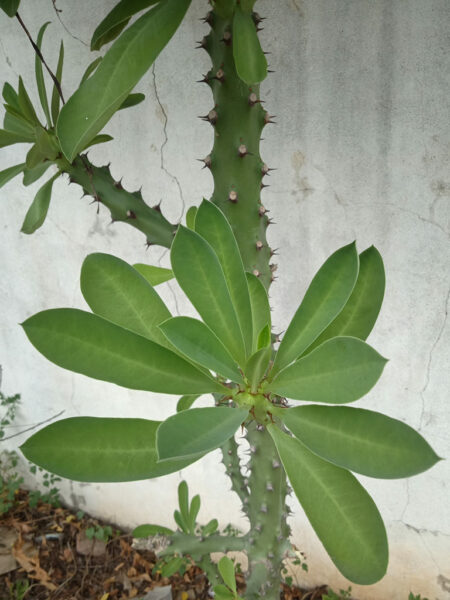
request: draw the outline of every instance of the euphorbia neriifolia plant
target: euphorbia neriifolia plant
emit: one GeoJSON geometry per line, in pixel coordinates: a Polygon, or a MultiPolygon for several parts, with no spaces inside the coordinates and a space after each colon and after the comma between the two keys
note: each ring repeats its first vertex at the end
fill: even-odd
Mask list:
{"type": "MultiPolygon", "coordinates": [[[[384,293],[384,270],[380,255],[374,246],[359,254],[353,242],[334,252],[317,272],[276,350],[267,291],[273,277],[272,252],[266,241],[267,211],[260,200],[263,179],[270,171],[259,155],[260,132],[273,120],[260,104],[259,85],[268,72],[257,34],[261,17],[253,11],[254,0],[216,0],[204,20],[211,29],[199,44],[211,56],[212,68],[202,79],[212,89],[214,105],[204,118],[214,127],[214,146],[203,162],[215,178],[212,198],[187,212],[186,225],[171,224],[138,193],[129,193],[112,177],[108,168],[94,166],[83,152],[89,146],[112,139],[100,131],[116,111],[136,104],[144,96],[130,93],[178,28],[190,4],[189,0],[121,0],[93,33],[93,50],[117,38],[107,53],[90,64],[79,87],[60,111],[63,51],[53,81],[51,107],[47,98],[41,49],[46,24],[40,29],[35,43],[37,88],[46,122],[43,126],[20,78],[17,91],[8,83],[2,88],[7,109],[0,144],[32,143],[25,162],[0,173],[0,185],[23,171],[25,185],[37,179],[52,165],[58,171],[41,187],[27,215],[22,229],[30,234],[45,221],[54,179],[64,172],[97,202],[109,208],[114,221],[124,221],[146,234],[147,243],[170,247],[171,271],[141,264],[132,266],[108,254],[90,254],[81,268],[81,290],[93,313],[71,308],[45,310],[22,323],[29,340],[46,358],[67,369],[127,388],[182,396],[176,413],[163,422],[134,418],[68,418],[44,427],[21,447],[27,458],[60,475],[80,481],[109,482],[148,479],[178,471],[220,447],[228,476],[249,521],[248,533],[238,536],[220,535],[215,521],[201,528],[197,526],[198,496],[189,504],[186,489],[181,488],[176,532],[152,526],[143,531],[164,533],[170,541],[162,556],[191,557],[203,566],[215,585],[217,572],[208,560],[211,552],[244,551],[248,557],[246,598],[278,598],[282,561],[289,552],[287,479],[336,567],[351,581],[369,585],[384,576],[388,561],[387,535],[377,507],[352,472],[378,478],[405,478],[430,468],[439,458],[420,435],[404,423],[372,411],[346,406],[368,393],[382,373],[386,360],[365,342],[379,313],[384,293]],[[202,320],[172,315],[155,290],[157,284],[174,276],[202,320]],[[235,436],[245,436],[249,446],[248,472],[244,477],[235,436]],[[212,407],[192,408],[196,398],[211,393],[212,407]],[[131,16],[146,11],[129,27],[131,16]]],[[[219,598],[237,597],[226,561],[220,571],[226,584],[215,587],[219,598]]],[[[19,0],[0,0],[0,8],[17,19],[31,38],[18,12],[19,0]]]]}

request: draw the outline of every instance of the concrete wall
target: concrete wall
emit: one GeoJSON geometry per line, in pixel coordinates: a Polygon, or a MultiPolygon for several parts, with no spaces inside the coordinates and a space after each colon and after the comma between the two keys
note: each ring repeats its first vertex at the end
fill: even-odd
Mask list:
{"type": "MultiPolygon", "coordinates": [[[[419,429],[442,457],[450,454],[447,384],[448,380],[449,222],[449,99],[448,38],[450,10],[449,0],[259,0],[258,9],[267,18],[262,38],[274,72],[262,86],[267,109],[277,115],[278,125],[265,130],[262,154],[269,166],[276,167],[263,200],[277,224],[270,232],[271,245],[279,248],[279,278],[271,290],[276,328],[283,331],[315,271],[332,251],[356,238],[360,250],[374,243],[384,256],[388,284],[384,308],[369,342],[391,359],[377,387],[357,405],[378,409],[419,429]]],[[[64,409],[65,415],[149,416],[162,419],[174,411],[176,399],[126,390],[69,373],[47,362],[31,347],[17,323],[43,308],[62,306],[85,307],[77,282],[83,256],[92,251],[110,252],[132,262],[167,263],[167,252],[155,249],[145,252],[143,236],[122,224],[110,226],[107,211],[89,205],[76,188],[58,180],[46,225],[30,238],[18,232],[38,184],[24,190],[18,179],[1,190],[2,221],[1,332],[0,362],[4,369],[2,391],[23,393],[20,423],[32,425],[64,409]]],[[[206,2],[194,0],[184,25],[137,89],[148,94],[145,104],[117,115],[106,129],[117,141],[91,152],[97,164],[112,161],[113,172],[129,190],[143,186],[144,197],[153,204],[163,199],[163,211],[174,220],[211,191],[211,176],[194,160],[207,154],[212,144],[211,128],[195,119],[211,107],[209,88],[194,83],[209,67],[207,55],[192,48],[207,30],[199,21],[206,2]]],[[[444,460],[427,473],[406,481],[363,480],[382,512],[389,531],[391,558],[388,574],[381,583],[367,588],[353,586],[355,598],[405,600],[410,590],[432,599],[450,599],[450,565],[449,462],[444,460]]],[[[201,520],[218,516],[223,525],[230,521],[244,528],[236,499],[230,495],[216,452],[182,473],[155,481],[117,485],[87,485],[63,482],[64,499],[95,514],[129,527],[147,521],[171,525],[177,483],[182,475],[202,498],[201,520]]],[[[22,16],[35,36],[40,23],[51,19],[44,51],[54,66],[59,38],[64,38],[67,59],[63,85],[66,96],[73,91],[90,57],[86,43],[96,23],[115,2],[57,1],[64,27],[58,22],[50,0],[23,0],[22,16]]],[[[294,503],[294,541],[308,556],[309,574],[297,574],[300,583],[311,586],[327,582],[336,588],[348,586],[322,550],[300,508],[294,503]]],[[[0,81],[15,81],[21,72],[36,98],[33,81],[33,54],[17,23],[0,18],[0,81]]],[[[173,312],[190,310],[172,283],[161,291],[173,312]]],[[[16,145],[0,152],[0,169],[23,160],[24,148],[16,145]]]]}

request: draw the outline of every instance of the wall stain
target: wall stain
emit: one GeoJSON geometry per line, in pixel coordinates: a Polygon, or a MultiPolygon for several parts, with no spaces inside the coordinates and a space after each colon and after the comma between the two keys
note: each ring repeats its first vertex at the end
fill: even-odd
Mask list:
{"type": "Polygon", "coordinates": [[[441,587],[443,591],[450,592],[450,579],[441,574],[437,577],[437,582],[440,587],[441,587]]]}
{"type": "Polygon", "coordinates": [[[310,185],[306,176],[301,177],[301,171],[304,166],[305,162],[305,157],[303,153],[299,151],[295,151],[291,157],[291,164],[294,171],[294,180],[296,189],[291,192],[291,196],[296,196],[300,193],[302,197],[302,200],[305,200],[315,189],[310,185]]]}

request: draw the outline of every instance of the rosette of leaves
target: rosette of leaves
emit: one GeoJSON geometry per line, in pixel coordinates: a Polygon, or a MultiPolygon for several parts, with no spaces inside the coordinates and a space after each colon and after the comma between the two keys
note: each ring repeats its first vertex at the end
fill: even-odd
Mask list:
{"type": "Polygon", "coordinates": [[[140,272],[120,259],[103,253],[87,256],[81,271],[81,290],[93,313],[68,308],[42,311],[22,323],[30,342],[49,360],[72,371],[132,389],[185,396],[180,411],[161,422],[143,419],[74,417],[51,424],[29,438],[21,448],[27,458],[58,475],[82,481],[126,481],[156,477],[181,469],[225,443],[236,431],[253,421],[269,430],[296,496],[333,561],[346,577],[358,583],[372,584],[384,575],[388,559],[387,535],[376,505],[351,471],[378,478],[407,477],[430,467],[439,459],[424,439],[406,424],[375,412],[346,406],[368,393],[382,373],[387,360],[365,342],[379,313],[384,291],[384,271],[380,254],[372,247],[358,256],[354,243],[343,247],[329,258],[314,277],[276,352],[272,349],[270,309],[266,290],[256,276],[245,272],[234,234],[223,213],[213,204],[204,200],[191,221],[193,229],[180,226],[171,247],[172,274],[202,319],[171,315],[155,290],[140,272]],[[216,407],[190,408],[196,396],[209,393],[222,397],[216,407]],[[285,408],[282,397],[308,403],[285,408]]]}

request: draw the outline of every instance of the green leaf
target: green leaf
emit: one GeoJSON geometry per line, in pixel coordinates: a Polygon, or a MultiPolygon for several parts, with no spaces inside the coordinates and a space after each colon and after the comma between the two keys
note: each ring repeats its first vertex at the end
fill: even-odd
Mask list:
{"type": "Polygon", "coordinates": [[[195,231],[206,240],[214,250],[222,267],[230,294],[243,336],[247,355],[250,356],[252,351],[252,316],[248,286],[243,263],[237,242],[231,227],[223,212],[211,202],[204,199],[196,213],[195,222],[195,231]]]}
{"type": "MultiPolygon", "coordinates": [[[[53,88],[51,102],[51,112],[53,124],[57,123],[60,111],[60,95],[57,87],[54,83],[53,88]]],[[[64,60],[64,46],[63,41],[61,41],[58,60],[57,69],[55,74],[56,78],[61,86],[62,81],[62,77],[64,60]]],[[[58,135],[59,138],[59,132],[58,135]]]]}
{"type": "Polygon", "coordinates": [[[158,454],[161,461],[181,456],[185,457],[211,451],[219,447],[232,436],[248,415],[248,411],[244,409],[217,407],[210,407],[206,408],[196,408],[173,415],[164,421],[159,428],[157,434],[157,444],[158,454]]]}
{"type": "Polygon", "coordinates": [[[233,57],[237,73],[240,79],[249,85],[255,84],[264,80],[267,75],[267,61],[261,47],[254,22],[251,13],[243,12],[238,6],[234,14],[232,31],[233,39],[233,57]]]}
{"type": "Polygon", "coordinates": [[[299,357],[342,310],[351,294],[358,276],[358,256],[354,242],[340,249],[330,256],[315,275],[283,338],[278,350],[271,376],[299,357]]]}
{"type": "Polygon", "coordinates": [[[22,142],[31,143],[35,141],[35,128],[16,111],[8,105],[5,105],[6,111],[4,118],[4,128],[9,132],[16,134],[20,137],[22,142]]]}
{"type": "Polygon", "coordinates": [[[121,105],[118,110],[120,110],[135,106],[139,104],[145,100],[145,95],[142,93],[133,93],[128,95],[128,96],[121,105]]]}
{"type": "Polygon", "coordinates": [[[172,557],[167,563],[162,566],[160,571],[162,577],[170,577],[176,573],[185,566],[185,559],[181,557],[172,557]]]}
{"type": "Polygon", "coordinates": [[[186,410],[188,410],[192,406],[196,399],[197,399],[201,396],[198,395],[183,395],[179,400],[177,404],[176,411],[179,412],[186,410]]]}
{"type": "Polygon", "coordinates": [[[30,169],[25,167],[24,172],[23,181],[23,185],[28,186],[38,180],[47,170],[53,163],[49,161],[45,161],[37,164],[36,166],[30,169]]]}
{"type": "Polygon", "coordinates": [[[233,381],[239,382],[243,382],[242,376],[235,361],[233,359],[226,348],[209,327],[199,320],[189,317],[172,317],[158,326],[171,344],[192,361],[215,372],[220,375],[233,381]]]}
{"type": "Polygon", "coordinates": [[[189,524],[190,530],[193,534],[195,531],[195,527],[198,514],[200,509],[201,504],[200,495],[195,495],[192,499],[190,506],[189,515],[189,524]]]}
{"type": "Polygon", "coordinates": [[[221,576],[225,584],[235,593],[237,592],[236,586],[236,582],[234,564],[227,556],[223,556],[220,560],[218,564],[218,569],[221,576]]]}
{"type": "Polygon", "coordinates": [[[355,401],[370,391],[379,378],[387,361],[366,343],[356,338],[346,337],[339,337],[329,340],[307,355],[281,371],[266,388],[271,392],[297,400],[342,404],[355,401]]]}
{"type": "Polygon", "coordinates": [[[198,234],[180,225],[171,248],[171,259],[173,272],[179,284],[204,321],[217,336],[239,364],[243,364],[245,353],[241,330],[236,315],[222,268],[217,256],[211,246],[198,234]]]}
{"type": "Polygon", "coordinates": [[[40,154],[46,159],[51,161],[55,160],[60,153],[60,150],[58,142],[54,133],[50,131],[48,131],[39,125],[35,130],[36,145],[38,149],[40,154]]]}
{"type": "Polygon", "coordinates": [[[29,143],[30,141],[29,136],[23,135],[2,129],[0,129],[0,148],[19,143],[29,143]]]}
{"type": "Polygon", "coordinates": [[[51,198],[52,189],[54,181],[59,177],[60,173],[58,172],[39,189],[25,217],[21,230],[24,234],[31,234],[41,227],[45,220],[48,210],[51,198]]]}
{"type": "Polygon", "coordinates": [[[2,89],[2,95],[6,103],[20,112],[20,107],[18,99],[18,94],[11,85],[7,82],[5,82],[2,89]]]}
{"type": "Polygon", "coordinates": [[[187,524],[184,520],[180,512],[181,511],[175,510],[174,513],[174,519],[176,523],[179,527],[182,532],[188,533],[188,529],[187,524]]]}
{"type": "Polygon", "coordinates": [[[380,311],[385,291],[385,275],[383,263],[381,256],[376,248],[372,246],[359,255],[360,264],[358,277],[353,291],[344,308],[307,350],[309,352],[330,338],[340,336],[350,336],[365,340],[371,332],[380,311]]]}
{"type": "Polygon", "coordinates": [[[271,358],[272,352],[271,347],[266,347],[261,349],[251,356],[246,365],[244,371],[246,377],[250,384],[252,393],[256,393],[259,384],[266,372],[271,358]]]}
{"type": "Polygon", "coordinates": [[[271,317],[269,301],[267,292],[259,278],[251,273],[246,273],[250,297],[252,315],[253,331],[253,350],[255,351],[259,349],[258,343],[260,333],[267,327],[270,332],[271,326],[271,317]]]}
{"type": "Polygon", "coordinates": [[[221,584],[217,584],[219,585],[214,586],[214,596],[215,600],[234,600],[236,595],[232,592],[225,586],[221,584]]]}
{"type": "Polygon", "coordinates": [[[159,2],[159,0],[122,0],[112,9],[95,30],[91,40],[91,51],[100,49],[104,44],[109,43],[119,35],[126,26],[133,15],[159,2]]]}
{"type": "Polygon", "coordinates": [[[259,333],[258,335],[257,348],[260,349],[265,348],[271,345],[271,335],[270,326],[266,325],[259,333]]]}
{"type": "Polygon", "coordinates": [[[388,546],[384,525],[375,503],[357,480],[351,473],[320,458],[311,452],[299,441],[280,431],[276,426],[270,425],[269,431],[273,438],[292,487],[310,522],[333,562],[343,575],[353,582],[365,585],[373,584],[384,576],[388,562],[388,546]]]}
{"type": "Polygon", "coordinates": [[[45,155],[38,146],[37,144],[34,144],[29,150],[26,156],[26,164],[27,168],[31,170],[40,165],[47,159],[45,155]]]}
{"type": "Polygon", "coordinates": [[[71,97],[61,111],[57,126],[57,133],[65,156],[71,163],[79,152],[104,126],[118,109],[176,31],[190,4],[190,0],[165,0],[146,13],[125,31],[109,50],[91,77],[82,83],[80,87],[71,97]]]}
{"type": "Polygon", "coordinates": [[[100,482],[112,482],[142,480],[162,476],[179,470],[202,457],[198,456],[187,459],[157,462],[155,438],[160,422],[141,419],[75,417],[58,421],[42,429],[30,437],[21,447],[26,458],[53,473],[77,481],[100,482]]]}
{"type": "Polygon", "coordinates": [[[114,138],[111,136],[107,134],[98,134],[82,149],[85,150],[88,148],[99,144],[108,142],[113,140],[114,138]]]}
{"type": "Polygon", "coordinates": [[[150,285],[155,286],[170,280],[174,277],[173,270],[146,264],[138,263],[133,265],[133,268],[139,272],[147,281],[150,285]]]}
{"type": "Polygon", "coordinates": [[[27,92],[23,82],[22,77],[19,76],[18,96],[18,100],[20,111],[24,118],[34,125],[41,125],[35,111],[32,103],[27,92]]]}
{"type": "Polygon", "coordinates": [[[0,8],[10,17],[14,17],[18,10],[19,4],[20,4],[20,0],[0,0],[0,8]]]}
{"type": "Polygon", "coordinates": [[[145,538],[158,535],[166,535],[168,536],[174,534],[173,530],[166,527],[160,525],[148,524],[144,524],[136,527],[132,532],[132,537],[137,538],[145,538]]]}
{"type": "Polygon", "coordinates": [[[116,325],[98,316],[76,309],[63,309],[46,310],[33,316],[23,323],[25,331],[32,344],[48,359],[61,367],[98,379],[111,382],[124,387],[170,394],[223,392],[224,387],[169,350],[143,337],[116,325]]]}
{"type": "Polygon", "coordinates": [[[186,225],[189,229],[194,230],[195,230],[195,222],[196,214],[198,209],[196,206],[192,206],[187,210],[186,215],[186,225]]]}
{"type": "Polygon", "coordinates": [[[182,480],[178,487],[178,499],[181,517],[186,530],[189,531],[189,495],[188,486],[186,481],[182,480]]]}
{"type": "MultiPolygon", "coordinates": [[[[35,73],[38,92],[42,108],[47,121],[48,126],[51,127],[52,123],[50,113],[45,83],[44,79],[42,62],[36,52],[35,61],[35,73]]],[[[36,44],[40,51],[42,45],[43,37],[46,29],[50,22],[45,22],[42,26],[39,31],[36,42],[36,44]]]]}
{"type": "Polygon", "coordinates": [[[104,57],[100,56],[93,61],[89,64],[84,73],[81,79],[80,84],[80,85],[87,79],[91,76],[91,75],[96,69],[104,57]]]}
{"type": "Polygon", "coordinates": [[[203,535],[205,536],[210,535],[217,531],[219,524],[217,519],[211,519],[206,525],[201,528],[202,534],[203,535]]]}
{"type": "Polygon", "coordinates": [[[283,422],[312,452],[337,465],[367,476],[379,478],[399,478],[412,476],[428,469],[440,460],[433,450],[420,434],[404,423],[373,411],[349,407],[307,406],[301,406],[282,411],[283,422]]]}
{"type": "Polygon", "coordinates": [[[95,253],[89,255],[84,261],[81,271],[80,282],[81,291],[91,310],[96,314],[124,328],[141,335],[163,346],[168,346],[166,338],[157,326],[171,316],[169,311],[155,290],[134,268],[124,261],[111,255],[102,253],[95,253]]]}
{"type": "Polygon", "coordinates": [[[11,180],[19,174],[24,171],[26,165],[24,163],[15,165],[4,170],[0,171],[0,188],[2,187],[11,180]]]}

